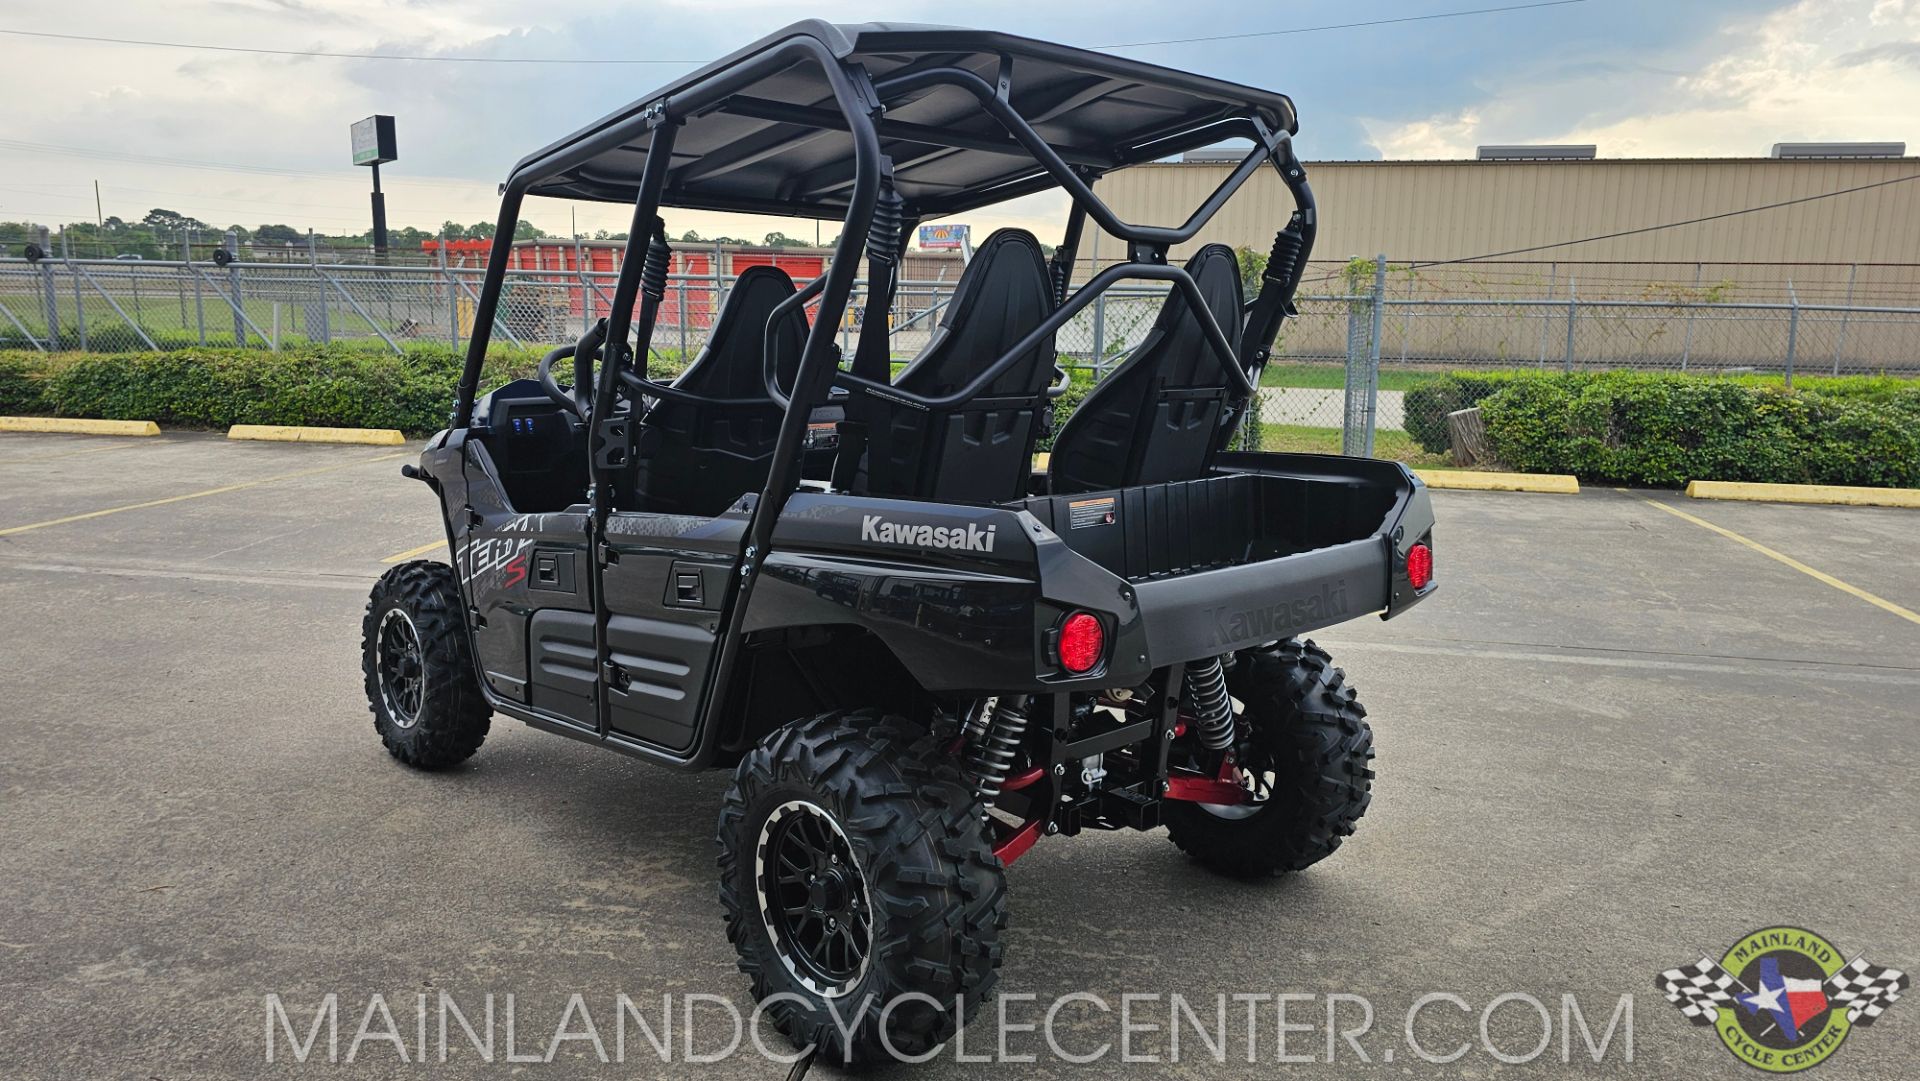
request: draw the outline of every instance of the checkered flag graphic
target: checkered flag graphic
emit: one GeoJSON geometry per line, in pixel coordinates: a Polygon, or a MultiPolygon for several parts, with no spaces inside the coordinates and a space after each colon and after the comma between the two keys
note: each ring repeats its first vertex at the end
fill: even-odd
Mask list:
{"type": "Polygon", "coordinates": [[[1681,1011],[1695,1025],[1710,1026],[1716,1021],[1719,1007],[1734,1005],[1735,997],[1729,989],[1739,981],[1710,958],[1704,957],[1695,964],[1662,972],[1655,984],[1681,1011]]]}
{"type": "Polygon", "coordinates": [[[1824,989],[1834,1008],[1847,1008],[1849,1022],[1863,1026],[1871,1024],[1908,988],[1909,980],[1905,973],[1856,959],[1827,979],[1824,989]]]}

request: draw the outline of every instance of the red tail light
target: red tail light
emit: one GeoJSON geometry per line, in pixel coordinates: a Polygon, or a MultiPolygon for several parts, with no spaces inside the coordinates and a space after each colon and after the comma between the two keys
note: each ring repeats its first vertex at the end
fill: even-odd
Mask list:
{"type": "Polygon", "coordinates": [[[1406,560],[1407,573],[1411,585],[1416,591],[1425,588],[1432,576],[1432,554],[1429,546],[1423,543],[1417,543],[1409,549],[1406,560]]]}
{"type": "Polygon", "coordinates": [[[1062,624],[1059,636],[1058,651],[1061,665],[1069,672],[1078,674],[1090,671],[1100,662],[1104,649],[1104,630],[1098,618],[1088,613],[1080,612],[1070,615],[1062,624]]]}

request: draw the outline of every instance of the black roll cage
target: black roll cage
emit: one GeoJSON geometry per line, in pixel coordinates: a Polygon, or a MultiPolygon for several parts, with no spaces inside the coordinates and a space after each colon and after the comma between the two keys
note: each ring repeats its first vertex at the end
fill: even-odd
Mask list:
{"type": "MultiPolygon", "coordinates": [[[[602,416],[622,383],[641,395],[718,402],[649,379],[631,363],[648,349],[663,293],[667,252],[660,215],[678,129],[706,113],[718,111],[851,134],[854,168],[846,211],[828,270],[778,307],[773,319],[818,297],[821,307],[807,334],[791,394],[779,388],[770,349],[765,354],[767,390],[784,411],[765,485],[754,505],[710,687],[726,686],[740,649],[747,600],[787,497],[795,490],[810,411],[839,386],[940,410],[975,398],[1022,356],[1114,284],[1127,279],[1166,281],[1184,294],[1236,398],[1235,415],[1250,397],[1280,320],[1260,316],[1261,300],[1249,303],[1250,333],[1237,355],[1191,275],[1166,259],[1170,246],[1190,240],[1265,162],[1273,164],[1296,202],[1289,229],[1298,242],[1286,281],[1270,263],[1267,284],[1280,311],[1287,312],[1318,225],[1314,197],[1286,130],[1272,128],[1256,107],[1139,145],[1126,158],[1073,151],[1073,163],[1047,143],[1009,101],[1014,58],[1002,52],[995,84],[962,67],[934,67],[873,81],[862,64],[840,59],[819,39],[800,34],[745,57],[582,138],[519,164],[503,186],[496,236],[512,237],[528,190],[600,154],[650,135],[626,248],[605,327],[594,331],[604,354],[587,420],[593,552],[599,562],[614,493],[607,474],[625,464],[624,448],[638,416],[602,416]],[[1012,145],[959,136],[951,146],[1028,154],[1043,171],[990,189],[996,201],[1060,186],[1072,199],[1070,219],[1052,268],[1058,308],[1050,317],[958,391],[929,398],[841,369],[834,335],[848,304],[882,187],[891,184],[891,167],[879,144],[883,130],[942,140],[945,133],[885,119],[886,101],[937,84],[966,90],[1011,135],[1012,145]],[[1106,171],[1202,146],[1226,137],[1251,138],[1252,150],[1180,227],[1141,226],[1123,221],[1094,193],[1090,181],[1106,171]],[[838,111],[736,95],[749,85],[803,61],[819,65],[838,111]],[[1128,259],[1101,271],[1068,297],[1074,252],[1088,217],[1128,245],[1128,259]]],[[[503,290],[511,243],[495,243],[490,253],[452,420],[455,431],[470,427],[485,354],[503,290]]],[[[705,722],[684,759],[658,752],[653,756],[691,766],[709,761],[720,725],[705,722]]],[[[599,669],[606,668],[608,607],[603,591],[594,588],[599,669]]],[[[729,209],[782,214],[783,208],[745,200],[729,209]]],[[[576,354],[576,372],[584,376],[590,357],[576,354]]]]}

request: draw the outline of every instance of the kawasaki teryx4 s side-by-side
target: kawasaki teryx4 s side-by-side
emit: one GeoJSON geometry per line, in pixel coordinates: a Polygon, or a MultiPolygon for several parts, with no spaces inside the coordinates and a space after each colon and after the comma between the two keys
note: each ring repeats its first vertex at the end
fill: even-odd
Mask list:
{"type": "Polygon", "coordinates": [[[804,22],[752,44],[521,160],[504,184],[499,236],[510,236],[526,195],[631,203],[633,225],[607,319],[521,380],[477,393],[511,245],[494,245],[452,421],[405,470],[439,497],[452,560],[396,566],[376,586],[364,621],[365,679],[378,733],[396,759],[424,769],[460,763],[482,744],[492,714],[671,766],[734,772],[718,818],[720,901],[751,990],[794,1043],[852,1059],[921,1054],[951,1037],[995,982],[1007,912],[1007,867],[1044,837],[1160,827],[1201,865],[1242,877],[1302,869],[1334,852],[1368,806],[1373,740],[1351,686],[1303,633],[1366,614],[1396,615],[1434,590],[1430,502],[1421,483],[1396,462],[1230,450],[1307,260],[1317,221],[1285,95],[1005,34],[922,26],[804,22]],[[669,384],[645,371],[669,273],[665,206],[833,219],[842,223],[829,268],[801,287],[770,265],[747,268],[731,285],[700,354],[669,384]],[[1003,228],[978,245],[926,346],[895,374],[888,315],[907,238],[917,223],[1056,188],[1073,207],[1051,262],[1031,233],[1003,228]],[[1061,425],[1044,469],[1034,459],[1064,377],[1055,334],[1104,290],[1123,278],[1168,283],[1158,320],[1061,425]],[[1244,159],[1182,224],[1123,222],[1093,190],[1104,173],[1229,139],[1250,142],[1244,159]],[[1271,165],[1294,200],[1250,301],[1231,250],[1214,244],[1169,261],[1250,177],[1271,165]],[[1088,221],[1126,244],[1126,259],[1076,282],[1075,254],[1088,221]],[[866,295],[851,357],[836,348],[857,277],[866,295]]]}

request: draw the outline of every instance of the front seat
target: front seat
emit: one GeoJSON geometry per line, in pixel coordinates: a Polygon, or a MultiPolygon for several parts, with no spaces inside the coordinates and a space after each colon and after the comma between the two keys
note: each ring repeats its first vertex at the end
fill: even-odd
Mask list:
{"type": "MultiPolygon", "coordinates": [[[[980,504],[1012,501],[1026,495],[1033,449],[1057,357],[1050,333],[967,403],[932,409],[858,388],[848,401],[842,453],[854,456],[843,486],[856,493],[980,504]]],[[[893,382],[895,388],[924,397],[941,397],[964,387],[1052,314],[1056,306],[1040,242],[1026,230],[1001,228],[977,249],[957,283],[955,292],[930,342],[893,382]]]]}
{"type": "Polygon", "coordinates": [[[802,305],[793,307],[776,327],[768,328],[775,307],[797,291],[787,272],[772,266],[752,266],[740,273],[714,322],[706,346],[671,385],[712,401],[696,402],[660,399],[646,414],[640,430],[634,476],[635,509],[648,512],[716,516],[746,492],[763,488],[783,413],[767,393],[764,377],[765,349],[770,334],[781,385],[792,385],[808,328],[802,305]]]}
{"type": "MultiPolygon", "coordinates": [[[[1048,470],[1052,493],[1072,493],[1199,478],[1207,470],[1222,438],[1220,423],[1230,392],[1228,379],[1183,291],[1174,288],[1142,343],[1106,379],[1099,383],[1065,423],[1055,443],[1048,470]]],[[[1201,248],[1185,266],[1237,355],[1241,338],[1241,286],[1237,261],[1231,248],[1215,243],[1201,248]]]]}

